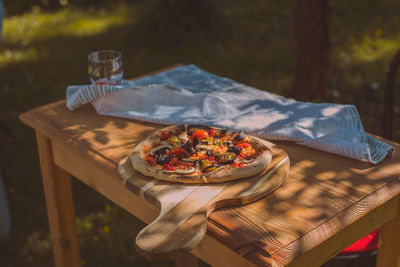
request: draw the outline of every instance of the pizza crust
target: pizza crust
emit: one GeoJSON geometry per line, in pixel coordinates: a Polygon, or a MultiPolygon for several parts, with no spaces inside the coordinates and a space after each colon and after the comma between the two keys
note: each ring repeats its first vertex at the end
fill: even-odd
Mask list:
{"type": "Polygon", "coordinates": [[[145,176],[149,176],[159,180],[177,183],[193,183],[197,184],[202,183],[215,183],[232,181],[251,177],[256,175],[265,170],[270,163],[272,156],[270,149],[262,143],[260,139],[248,135],[249,139],[249,142],[256,151],[262,151],[255,160],[239,168],[229,165],[222,166],[215,170],[207,173],[197,174],[190,174],[186,175],[182,174],[172,174],[166,173],[160,166],[151,166],[145,159],[147,155],[145,154],[146,146],[150,149],[157,140],[158,142],[158,137],[161,132],[165,130],[173,131],[177,129],[177,126],[171,126],[157,131],[145,139],[137,145],[129,156],[132,163],[133,168],[145,176]]]}

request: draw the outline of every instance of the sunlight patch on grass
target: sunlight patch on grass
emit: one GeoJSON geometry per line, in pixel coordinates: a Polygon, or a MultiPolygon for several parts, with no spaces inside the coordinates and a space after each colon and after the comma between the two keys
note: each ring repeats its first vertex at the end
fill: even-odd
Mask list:
{"type": "Polygon", "coordinates": [[[342,63],[366,63],[374,61],[383,58],[388,55],[394,54],[400,46],[400,34],[393,36],[385,38],[382,37],[382,29],[376,29],[374,33],[370,35],[366,34],[359,40],[357,40],[353,37],[349,38],[349,42],[346,48],[339,49],[339,53],[340,57],[344,60],[342,63]]]}
{"type": "Polygon", "coordinates": [[[82,10],[71,7],[67,7],[54,13],[43,12],[38,8],[32,10],[34,11],[18,16],[9,17],[4,20],[3,39],[6,44],[28,44],[33,41],[47,39],[62,36],[86,36],[98,34],[106,30],[111,27],[121,25],[135,17],[134,10],[125,5],[121,4],[111,11],[103,9],[82,10]]]}
{"type": "Polygon", "coordinates": [[[19,50],[12,51],[12,50],[7,49],[0,53],[0,66],[2,66],[6,64],[11,62],[15,64],[20,63],[32,61],[36,59],[38,57],[36,49],[30,48],[29,49],[19,50]]]}

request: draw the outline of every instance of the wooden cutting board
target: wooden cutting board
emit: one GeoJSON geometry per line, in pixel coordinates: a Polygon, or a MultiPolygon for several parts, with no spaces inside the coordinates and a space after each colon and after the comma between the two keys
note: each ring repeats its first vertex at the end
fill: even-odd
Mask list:
{"type": "Polygon", "coordinates": [[[202,240],[206,233],[207,228],[206,223],[208,215],[216,209],[229,206],[242,205],[259,200],[271,193],[281,185],[289,172],[290,164],[287,153],[272,143],[264,141],[272,153],[272,160],[266,170],[256,176],[231,182],[215,184],[192,185],[164,182],[144,176],[134,170],[129,158],[122,159],[117,169],[119,175],[129,190],[148,201],[157,205],[160,209],[159,216],[138,234],[135,241],[137,252],[148,258],[159,259],[172,257],[183,250],[191,250],[202,240]]]}

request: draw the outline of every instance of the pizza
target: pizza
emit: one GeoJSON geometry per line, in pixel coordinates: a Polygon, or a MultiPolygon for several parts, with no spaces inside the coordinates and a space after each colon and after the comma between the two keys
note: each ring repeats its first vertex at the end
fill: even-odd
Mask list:
{"type": "Polygon", "coordinates": [[[262,143],[260,139],[247,135],[243,132],[199,125],[181,125],[179,126],[172,126],[156,131],[137,145],[129,157],[135,170],[146,176],[150,176],[163,181],[182,183],[213,183],[224,182],[251,177],[258,174],[267,168],[271,160],[271,153],[268,147],[262,143]]]}

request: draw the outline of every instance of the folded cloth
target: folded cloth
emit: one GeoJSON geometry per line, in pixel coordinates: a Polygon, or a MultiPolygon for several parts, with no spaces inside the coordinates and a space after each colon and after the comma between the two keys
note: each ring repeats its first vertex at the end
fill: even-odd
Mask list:
{"type": "Polygon", "coordinates": [[[259,90],[226,78],[220,77],[203,70],[194,65],[185,65],[153,76],[149,76],[135,81],[124,81],[119,86],[105,85],[67,86],[67,106],[71,111],[86,103],[91,102],[99,114],[128,118],[163,124],[200,124],[228,128],[242,131],[265,139],[290,140],[302,145],[363,161],[377,163],[381,161],[393,147],[365,133],[356,107],[352,105],[343,105],[324,103],[320,104],[296,101],[268,92],[259,90]]]}

